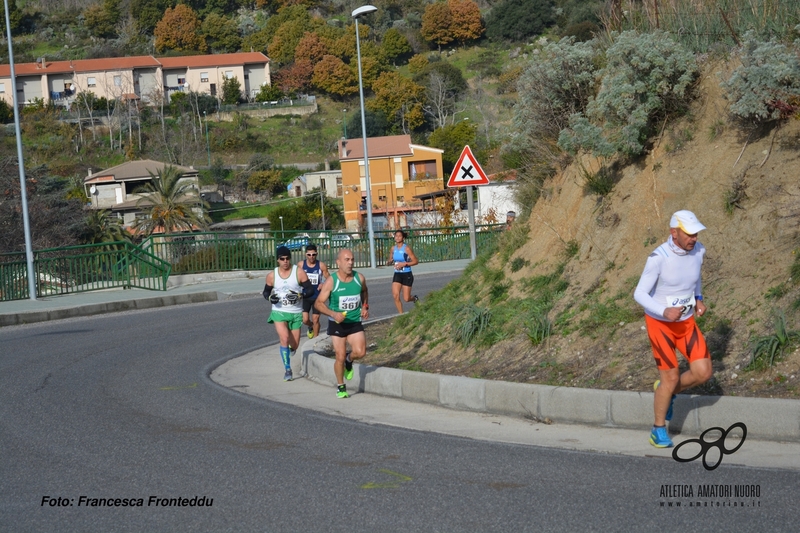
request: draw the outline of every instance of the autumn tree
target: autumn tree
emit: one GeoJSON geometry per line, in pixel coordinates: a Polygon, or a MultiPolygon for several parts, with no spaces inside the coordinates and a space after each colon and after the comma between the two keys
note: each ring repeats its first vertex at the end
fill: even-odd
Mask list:
{"type": "Polygon", "coordinates": [[[168,8],[154,30],[156,51],[163,52],[168,49],[183,52],[191,52],[195,51],[204,52],[208,49],[205,41],[200,34],[201,24],[195,11],[182,3],[173,8],[168,8]]]}
{"type": "Polygon", "coordinates": [[[451,27],[451,32],[455,41],[462,43],[475,40],[481,37],[484,31],[484,26],[482,21],[479,6],[472,0],[448,0],[448,4],[452,17],[453,23],[451,27]]]}
{"type": "Polygon", "coordinates": [[[234,19],[211,12],[205,19],[202,24],[201,29],[211,53],[227,53],[236,52],[240,48],[242,40],[239,35],[238,26],[234,19]]]}
{"type": "Polygon", "coordinates": [[[441,46],[454,42],[462,43],[477,39],[482,35],[484,30],[479,8],[473,0],[447,0],[447,2],[438,2],[427,6],[423,15],[421,33],[423,38],[436,44],[441,52],[441,46]]]}
{"type": "Polygon", "coordinates": [[[299,60],[294,63],[277,71],[272,78],[273,85],[279,87],[283,93],[290,94],[307,90],[312,85],[312,78],[314,71],[314,66],[310,60],[299,60]]]}
{"type": "Polygon", "coordinates": [[[376,97],[369,102],[368,107],[372,110],[380,110],[389,118],[396,121],[404,133],[408,133],[412,130],[417,128],[424,123],[424,115],[422,105],[424,94],[424,88],[411,80],[395,72],[383,72],[372,87],[376,97]]]}
{"type": "Polygon", "coordinates": [[[327,45],[316,33],[306,32],[297,45],[294,57],[295,61],[309,61],[313,64],[319,62],[324,56],[329,54],[327,45]]]}
{"type": "Polygon", "coordinates": [[[453,24],[452,15],[447,2],[438,2],[428,5],[425,9],[422,20],[421,35],[425,39],[436,44],[441,52],[441,46],[451,43],[455,38],[451,29],[453,24]]]}
{"type": "Polygon", "coordinates": [[[313,85],[330,94],[336,96],[345,96],[353,94],[358,91],[358,84],[357,79],[351,68],[340,59],[331,55],[325,55],[321,61],[314,66],[312,81],[313,85]]]}

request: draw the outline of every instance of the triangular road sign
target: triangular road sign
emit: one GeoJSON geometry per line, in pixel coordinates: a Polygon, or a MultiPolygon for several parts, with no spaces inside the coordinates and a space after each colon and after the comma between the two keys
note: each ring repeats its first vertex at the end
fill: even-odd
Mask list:
{"type": "Polygon", "coordinates": [[[457,187],[489,184],[489,180],[474,156],[468,144],[464,148],[447,183],[447,187],[457,187]]]}

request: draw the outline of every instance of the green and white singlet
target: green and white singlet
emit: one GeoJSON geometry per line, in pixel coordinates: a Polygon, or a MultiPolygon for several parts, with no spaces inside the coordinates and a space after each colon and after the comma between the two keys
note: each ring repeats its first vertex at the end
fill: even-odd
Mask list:
{"type": "Polygon", "coordinates": [[[352,323],[361,322],[361,297],[362,287],[358,273],[353,270],[353,280],[348,282],[342,282],[339,278],[338,273],[331,274],[334,285],[330,295],[329,306],[332,311],[337,312],[341,312],[345,314],[345,319],[343,323],[352,323]]]}

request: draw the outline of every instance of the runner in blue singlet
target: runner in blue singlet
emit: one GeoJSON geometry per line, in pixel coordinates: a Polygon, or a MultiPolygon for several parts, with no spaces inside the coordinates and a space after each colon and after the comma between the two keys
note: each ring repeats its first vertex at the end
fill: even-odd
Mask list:
{"type": "Polygon", "coordinates": [[[419,299],[415,294],[412,298],[411,291],[413,283],[413,275],[410,267],[418,264],[418,260],[411,247],[404,243],[404,240],[407,236],[405,232],[401,230],[397,230],[394,234],[395,244],[391,250],[392,256],[386,265],[394,265],[395,271],[392,284],[392,294],[398,313],[403,314],[403,304],[401,300],[401,288],[404,301],[417,303],[419,299]]]}

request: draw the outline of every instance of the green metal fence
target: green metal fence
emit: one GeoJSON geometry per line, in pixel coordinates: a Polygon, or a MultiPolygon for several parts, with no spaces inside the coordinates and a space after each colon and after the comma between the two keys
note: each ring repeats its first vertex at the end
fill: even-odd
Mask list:
{"type": "MultiPolygon", "coordinates": [[[[154,290],[166,290],[167,283],[171,268],[169,263],[128,242],[117,242],[100,245],[85,245],[41,250],[34,252],[33,262],[37,297],[120,287],[127,288],[133,287],[154,290]]],[[[26,258],[24,253],[0,254],[0,301],[6,301],[30,298],[26,258]]]]}
{"type": "MultiPolygon", "coordinates": [[[[306,247],[312,243],[318,247],[318,258],[335,269],[335,259],[342,248],[352,249],[356,268],[370,267],[369,240],[367,233],[273,231],[267,232],[169,234],[146,238],[139,246],[126,242],[47,249],[33,253],[37,296],[56,295],[118,287],[166,290],[169,275],[248,270],[267,270],[276,267],[275,252],[278,246],[285,245],[291,249],[295,261],[303,260],[306,247]]],[[[468,227],[408,229],[407,241],[421,262],[429,262],[471,258],[468,227]]],[[[0,254],[0,302],[29,298],[25,253],[0,254]]],[[[375,233],[376,266],[386,265],[391,255],[391,248],[394,244],[393,231],[375,233]]],[[[503,225],[477,226],[476,243],[479,252],[492,244],[501,232],[503,225]]]]}
{"type": "MultiPolygon", "coordinates": [[[[187,274],[242,270],[264,270],[276,267],[275,250],[282,245],[289,247],[296,262],[302,260],[308,244],[316,244],[318,251],[318,259],[335,268],[335,257],[342,248],[353,250],[356,268],[370,267],[369,239],[366,233],[276,231],[268,232],[170,234],[147,238],[140,247],[172,265],[172,274],[187,274]]],[[[432,228],[408,230],[409,236],[405,241],[412,247],[420,262],[429,262],[471,258],[468,228],[464,227],[432,228]]],[[[376,262],[379,267],[385,265],[390,257],[391,248],[394,244],[393,231],[375,233],[376,262]]],[[[483,225],[476,228],[476,245],[479,251],[492,243],[505,225],[483,225]]]]}

